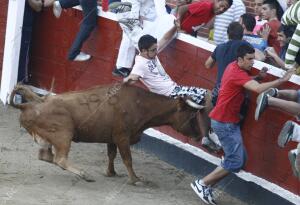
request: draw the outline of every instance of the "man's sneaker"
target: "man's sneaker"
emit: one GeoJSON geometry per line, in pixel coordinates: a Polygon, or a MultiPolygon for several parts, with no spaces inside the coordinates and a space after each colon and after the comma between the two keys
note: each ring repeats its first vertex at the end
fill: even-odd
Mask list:
{"type": "Polygon", "coordinates": [[[260,94],[259,95],[257,99],[257,106],[255,112],[255,120],[259,120],[258,119],[267,106],[268,104],[268,95],[264,92],[260,94]]]}
{"type": "Polygon", "coordinates": [[[131,11],[132,4],[129,2],[114,2],[110,4],[109,5],[109,11],[113,12],[114,13],[122,13],[131,11]]]}
{"type": "Polygon", "coordinates": [[[283,127],[278,137],[278,145],[281,147],[285,147],[287,143],[291,140],[293,135],[293,131],[295,124],[294,122],[289,120],[289,121],[286,122],[283,127]]]}
{"type": "MultiPolygon", "coordinates": [[[[298,178],[299,177],[300,169],[300,155],[298,154],[296,154],[295,164],[295,168],[298,174],[298,178]]],[[[300,143],[298,143],[297,149],[297,153],[300,153],[300,143]]]]}
{"type": "Polygon", "coordinates": [[[297,155],[295,150],[291,150],[290,152],[289,150],[288,156],[290,163],[294,176],[298,177],[297,178],[299,177],[299,173],[296,168],[296,158],[300,155],[297,155]]]}
{"type": "Polygon", "coordinates": [[[211,141],[212,141],[217,145],[221,147],[222,147],[221,142],[220,142],[218,137],[216,133],[212,131],[214,130],[210,129],[209,132],[209,136],[208,136],[211,141]]]}
{"type": "Polygon", "coordinates": [[[278,91],[278,89],[276,88],[270,88],[263,93],[267,94],[269,96],[273,97],[277,97],[278,91]]]}
{"type": "Polygon", "coordinates": [[[60,1],[55,1],[53,4],[53,13],[56,18],[59,18],[61,14],[62,10],[62,8],[59,2],[60,1]]]}
{"type": "Polygon", "coordinates": [[[112,73],[114,76],[123,77],[125,78],[126,77],[130,74],[131,71],[127,68],[123,67],[119,68],[115,68],[112,72],[112,73]]]}
{"type": "Polygon", "coordinates": [[[72,60],[75,61],[86,61],[90,59],[91,57],[92,56],[83,52],[81,52],[72,60]]]}
{"type": "Polygon", "coordinates": [[[215,153],[221,150],[222,148],[222,147],[216,144],[208,137],[203,137],[201,143],[204,148],[208,150],[208,152],[213,153],[215,153]]]}
{"type": "Polygon", "coordinates": [[[195,193],[199,196],[201,200],[207,204],[214,204],[216,205],[216,203],[212,197],[212,191],[210,187],[206,186],[200,184],[198,179],[196,180],[195,181],[191,183],[191,186],[195,193]]]}
{"type": "Polygon", "coordinates": [[[123,19],[119,19],[119,23],[123,24],[124,25],[130,29],[130,30],[134,30],[132,29],[136,26],[139,26],[140,24],[140,23],[139,19],[125,18],[121,18],[123,19]]]}

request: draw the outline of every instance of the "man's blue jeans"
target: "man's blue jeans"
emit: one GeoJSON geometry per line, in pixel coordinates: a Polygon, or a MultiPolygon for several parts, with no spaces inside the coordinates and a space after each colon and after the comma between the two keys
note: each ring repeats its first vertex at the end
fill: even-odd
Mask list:
{"type": "Polygon", "coordinates": [[[211,125],[214,131],[217,135],[220,141],[225,154],[224,159],[221,163],[221,167],[228,171],[233,172],[239,172],[244,166],[246,162],[247,158],[247,156],[245,148],[243,144],[243,142],[239,125],[234,123],[224,123],[216,121],[212,119],[211,121],[211,125]]]}
{"type": "Polygon", "coordinates": [[[95,27],[97,24],[97,0],[59,0],[60,4],[64,9],[71,8],[80,4],[83,10],[83,19],[81,23],[79,32],[78,32],[74,41],[70,49],[69,48],[68,59],[72,60],[79,54],[83,44],[90,35],[92,31],[95,27]]]}

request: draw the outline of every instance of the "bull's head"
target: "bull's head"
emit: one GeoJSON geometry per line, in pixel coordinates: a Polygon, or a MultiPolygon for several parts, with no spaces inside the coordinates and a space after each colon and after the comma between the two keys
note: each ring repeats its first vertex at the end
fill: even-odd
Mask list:
{"type": "Polygon", "coordinates": [[[193,138],[198,141],[201,137],[199,125],[197,119],[197,115],[202,114],[202,111],[203,107],[198,106],[194,103],[192,101],[181,99],[183,98],[178,98],[177,101],[177,109],[172,118],[172,122],[171,126],[176,130],[186,136],[188,136],[193,138]]]}

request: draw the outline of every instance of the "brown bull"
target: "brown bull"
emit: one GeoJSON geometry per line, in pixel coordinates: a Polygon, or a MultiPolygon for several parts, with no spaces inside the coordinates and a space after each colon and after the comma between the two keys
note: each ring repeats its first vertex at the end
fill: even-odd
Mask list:
{"type": "MultiPolygon", "coordinates": [[[[108,176],[115,176],[114,161],[118,148],[124,163],[127,169],[131,183],[136,183],[138,179],[132,167],[132,160],[131,156],[130,145],[137,143],[140,140],[141,134],[145,129],[156,126],[169,125],[179,132],[192,138],[199,139],[200,135],[197,120],[197,111],[206,123],[208,110],[204,109],[198,110],[189,106],[181,98],[175,99],[155,94],[134,86],[115,84],[117,85],[101,86],[95,87],[84,91],[70,92],[53,96],[40,97],[31,91],[27,86],[21,85],[17,85],[13,91],[10,98],[10,104],[22,111],[20,118],[20,123],[29,133],[42,147],[39,151],[39,159],[56,164],[62,168],[80,176],[87,181],[92,181],[94,180],[83,171],[76,168],[68,161],[68,155],[72,141],[79,142],[102,143],[107,143],[107,150],[109,161],[107,172],[108,176]],[[27,102],[19,104],[15,104],[13,100],[16,93],[20,93],[27,102]],[[54,149],[52,152],[52,145],[54,149]]],[[[210,99],[207,99],[208,103],[210,107],[210,99]]]]}

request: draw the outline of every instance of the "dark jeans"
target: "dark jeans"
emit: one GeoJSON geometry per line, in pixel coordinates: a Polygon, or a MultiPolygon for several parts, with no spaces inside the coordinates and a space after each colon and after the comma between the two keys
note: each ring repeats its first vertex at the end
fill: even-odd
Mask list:
{"type": "Polygon", "coordinates": [[[73,60],[80,52],[80,50],[84,41],[89,37],[92,31],[95,27],[97,23],[97,0],[59,0],[60,4],[64,9],[71,8],[80,4],[83,10],[83,19],[81,23],[79,32],[78,32],[74,41],[70,49],[68,54],[68,58],[69,60],[73,60]]]}

